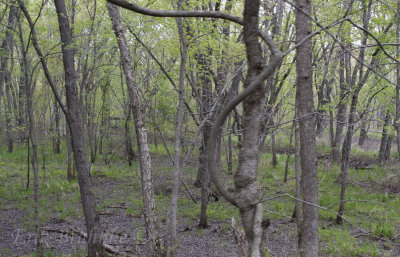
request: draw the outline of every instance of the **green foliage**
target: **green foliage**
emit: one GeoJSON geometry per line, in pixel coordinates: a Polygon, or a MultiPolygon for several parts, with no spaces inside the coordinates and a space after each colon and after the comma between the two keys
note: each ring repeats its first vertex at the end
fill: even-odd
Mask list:
{"type": "Polygon", "coordinates": [[[376,257],[380,256],[379,250],[374,242],[369,242],[357,243],[355,238],[349,234],[346,230],[337,229],[336,227],[331,229],[320,229],[319,232],[320,238],[326,246],[322,247],[321,251],[331,256],[346,257],[350,256],[353,257],[359,257],[363,256],[368,257],[376,257]]]}
{"type": "Polygon", "coordinates": [[[384,222],[386,223],[375,224],[377,223],[372,223],[371,227],[372,227],[373,234],[379,237],[385,237],[390,239],[393,238],[394,234],[394,229],[393,224],[388,223],[384,222]]]}

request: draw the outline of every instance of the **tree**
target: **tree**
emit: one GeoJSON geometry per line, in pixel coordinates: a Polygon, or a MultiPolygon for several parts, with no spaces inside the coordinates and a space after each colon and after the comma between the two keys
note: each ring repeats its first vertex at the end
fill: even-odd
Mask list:
{"type": "Polygon", "coordinates": [[[102,231],[99,222],[99,216],[96,209],[96,204],[91,189],[91,182],[89,176],[89,167],[86,154],[86,149],[84,137],[83,122],[80,111],[80,107],[77,95],[74,61],[74,50],[71,46],[72,43],[71,34],[65,8],[65,4],[63,0],[55,0],[56,7],[59,21],[60,33],[62,43],[63,60],[65,72],[65,81],[66,97],[68,108],[63,104],[48,69],[47,63],[38,44],[34,24],[22,0],[18,0],[18,3],[25,16],[28,21],[31,30],[32,38],[32,42],[38,55],[47,79],[58,102],[66,117],[71,134],[72,144],[78,176],[78,179],[85,219],[88,238],[88,255],[92,257],[104,255],[102,236],[102,231]]]}
{"type": "Polygon", "coordinates": [[[134,72],[129,51],[120,21],[119,12],[116,6],[110,3],[107,4],[110,17],[113,25],[113,29],[118,41],[121,62],[124,72],[131,105],[134,117],[138,148],[141,174],[141,180],[144,211],[146,234],[149,256],[157,255],[159,250],[158,236],[156,226],[155,204],[153,184],[152,179],[151,160],[147,138],[147,134],[144,122],[144,116],[138,88],[134,78],[134,72]]]}
{"type": "MultiPolygon", "coordinates": [[[[300,184],[303,201],[302,214],[299,237],[299,247],[301,256],[318,256],[318,208],[316,207],[318,203],[318,176],[316,158],[316,137],[314,123],[314,109],[312,79],[313,79],[312,64],[312,44],[311,37],[305,41],[297,48],[296,59],[296,96],[297,118],[299,122],[300,151],[301,167],[301,179],[300,184]]],[[[296,42],[298,43],[305,39],[311,32],[311,21],[304,12],[311,13],[311,0],[296,0],[296,42]]]]}
{"type": "MultiPolygon", "coordinates": [[[[400,116],[400,62],[398,62],[396,66],[396,84],[395,113],[395,122],[394,120],[395,129],[397,134],[396,141],[399,157],[400,160],[400,126],[399,122],[400,116]]],[[[400,39],[400,15],[397,14],[400,13],[400,1],[397,1],[397,6],[396,35],[396,58],[399,59],[400,57],[400,45],[399,47],[400,39]]]]}
{"type": "Polygon", "coordinates": [[[11,76],[12,66],[9,70],[9,61],[13,59],[13,46],[14,42],[13,37],[17,22],[16,23],[18,9],[14,4],[10,4],[9,7],[8,23],[5,37],[2,43],[0,48],[1,52],[0,63],[0,104],[3,93],[3,88],[5,84],[5,86],[7,101],[5,116],[6,115],[7,138],[8,152],[13,152],[13,141],[12,112],[11,97],[10,93],[11,81],[11,76]]]}

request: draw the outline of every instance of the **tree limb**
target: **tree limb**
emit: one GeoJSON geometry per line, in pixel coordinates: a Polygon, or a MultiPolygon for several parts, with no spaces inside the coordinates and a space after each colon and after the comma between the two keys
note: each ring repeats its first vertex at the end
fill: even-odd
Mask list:
{"type": "Polygon", "coordinates": [[[157,17],[201,17],[214,18],[218,18],[231,21],[241,25],[243,25],[243,20],[239,17],[226,13],[215,11],[206,11],[200,10],[194,11],[180,10],[156,10],[145,8],[133,3],[131,3],[125,0],[107,0],[107,1],[123,8],[145,15],[157,17]]]}

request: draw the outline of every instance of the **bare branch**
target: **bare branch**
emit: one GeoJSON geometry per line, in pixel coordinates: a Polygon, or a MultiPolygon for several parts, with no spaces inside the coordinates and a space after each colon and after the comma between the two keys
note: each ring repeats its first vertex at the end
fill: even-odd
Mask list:
{"type": "Polygon", "coordinates": [[[19,5],[25,16],[30,26],[32,39],[32,42],[37,53],[40,59],[40,61],[46,77],[55,96],[57,101],[66,117],[69,117],[69,112],[65,105],[63,104],[62,99],[58,92],[55,84],[49,72],[46,60],[38,44],[38,43],[34,26],[34,24],[22,0],[18,0],[19,5]]]}
{"type": "Polygon", "coordinates": [[[145,8],[133,3],[131,3],[125,0],[107,0],[107,1],[123,8],[129,10],[145,15],[157,17],[201,17],[214,18],[218,18],[234,22],[243,26],[243,22],[242,18],[226,13],[215,11],[207,11],[199,10],[195,11],[179,10],[156,10],[145,8]]]}

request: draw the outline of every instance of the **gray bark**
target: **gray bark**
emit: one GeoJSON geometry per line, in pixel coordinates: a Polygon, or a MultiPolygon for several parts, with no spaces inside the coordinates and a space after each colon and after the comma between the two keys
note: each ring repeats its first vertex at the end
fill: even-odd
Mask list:
{"type": "Polygon", "coordinates": [[[348,66],[350,61],[349,60],[349,56],[344,50],[342,46],[341,50],[342,56],[340,59],[339,68],[340,97],[340,102],[339,102],[336,120],[336,129],[332,144],[331,157],[332,161],[338,163],[340,160],[340,145],[342,141],[343,131],[346,119],[347,105],[349,82],[349,70],[348,66]],[[345,70],[346,72],[346,78],[345,75],[345,70]]]}
{"type": "MultiPolygon", "coordinates": [[[[5,70],[4,72],[5,74],[4,78],[5,76],[6,106],[5,117],[6,123],[6,127],[7,145],[8,151],[9,153],[13,152],[13,146],[14,142],[13,135],[13,126],[13,111],[12,107],[10,90],[11,84],[11,72],[7,70],[5,70]]],[[[12,55],[9,57],[12,58],[12,55]]]]}
{"type": "MultiPolygon", "coordinates": [[[[168,229],[166,239],[165,249],[167,256],[173,257],[177,255],[177,245],[176,238],[178,197],[178,195],[180,184],[180,164],[181,158],[180,151],[181,135],[181,131],[183,120],[183,111],[185,99],[185,81],[186,65],[188,53],[188,42],[187,42],[183,27],[183,18],[176,18],[182,50],[180,67],[179,82],[179,99],[176,120],[175,134],[174,151],[174,165],[173,182],[172,197],[170,206],[169,211],[169,217],[167,229],[168,229]]],[[[182,1],[178,1],[178,10],[182,9],[182,1]]]]}
{"type": "Polygon", "coordinates": [[[67,157],[67,179],[70,181],[74,179],[73,169],[74,169],[72,165],[74,165],[72,154],[72,148],[71,139],[71,135],[69,126],[67,126],[66,129],[66,133],[65,137],[66,139],[67,157]]]}
{"type": "Polygon", "coordinates": [[[61,153],[61,140],[60,125],[60,121],[61,117],[60,113],[60,109],[56,100],[54,102],[54,108],[55,122],[54,141],[54,153],[59,154],[61,153]]]}
{"type": "Polygon", "coordinates": [[[125,128],[125,144],[126,156],[129,166],[133,165],[132,164],[133,159],[134,161],[135,155],[133,149],[132,142],[130,134],[130,127],[129,125],[131,121],[131,107],[130,109],[131,104],[128,104],[126,114],[127,117],[126,118],[124,126],[125,128]]]}
{"type": "Polygon", "coordinates": [[[77,92],[77,83],[75,69],[75,61],[73,44],[70,27],[68,19],[64,0],[54,0],[56,8],[62,45],[62,50],[65,78],[66,99],[68,106],[68,114],[67,119],[71,134],[72,145],[82,201],[88,237],[88,253],[89,257],[100,256],[104,256],[103,242],[102,235],[102,231],[99,220],[99,216],[96,210],[96,203],[91,190],[92,186],[89,176],[89,170],[84,133],[84,122],[81,111],[81,107],[77,92]]]}
{"type": "Polygon", "coordinates": [[[107,6],[115,34],[117,38],[120,52],[120,57],[125,76],[128,89],[128,93],[131,101],[135,124],[140,164],[143,202],[147,244],[148,248],[148,255],[153,256],[157,254],[159,249],[158,240],[158,236],[156,228],[156,222],[155,207],[154,192],[152,178],[152,174],[150,153],[147,138],[147,134],[144,122],[144,116],[139,95],[139,91],[134,76],[134,72],[128,47],[120,20],[119,11],[117,7],[109,3],[107,6]]]}
{"type": "MultiPolygon", "coordinates": [[[[297,120],[295,120],[294,122],[295,144],[295,167],[296,185],[295,183],[296,197],[297,199],[301,199],[301,181],[300,160],[300,138],[299,125],[297,120]]],[[[298,200],[295,201],[295,206],[294,211],[292,217],[296,219],[298,238],[299,239],[300,238],[301,226],[301,219],[302,215],[301,208],[301,202],[298,200]]],[[[297,115],[296,114],[296,119],[297,119],[297,115]]]]}
{"type": "Polygon", "coordinates": [[[187,11],[159,11],[143,8],[122,0],[108,0],[130,10],[148,15],[171,17],[194,17],[201,16],[227,19],[244,25],[244,38],[248,60],[248,74],[245,83],[245,90],[231,101],[222,111],[216,120],[210,135],[208,147],[208,157],[209,171],[218,190],[226,199],[234,205],[239,206],[248,244],[250,248],[248,252],[253,254],[254,257],[260,256],[260,251],[263,253],[261,245],[262,240],[259,240],[262,235],[263,228],[259,221],[261,206],[256,202],[258,197],[256,179],[257,158],[260,129],[260,122],[261,110],[265,94],[265,90],[263,81],[271,76],[282,59],[282,54],[275,46],[269,35],[261,32],[258,28],[258,18],[260,3],[258,0],[246,0],[244,11],[244,22],[239,18],[217,12],[187,11]],[[216,148],[217,138],[226,118],[231,110],[239,103],[244,100],[244,121],[243,142],[241,150],[239,154],[239,167],[234,177],[236,189],[233,197],[221,184],[216,175],[216,148]],[[269,64],[264,67],[261,55],[261,47],[258,41],[259,34],[269,46],[272,53],[269,64]]]}
{"type": "MultiPolygon", "coordinates": [[[[396,84],[395,113],[395,121],[394,121],[396,133],[397,134],[396,141],[398,153],[398,157],[400,160],[400,126],[399,122],[400,116],[400,62],[398,62],[396,66],[396,84]]],[[[397,18],[396,37],[396,59],[399,60],[400,56],[400,45],[399,47],[400,41],[400,17],[398,14],[397,18]]],[[[398,0],[397,3],[397,13],[400,13],[400,0],[398,0]]]]}
{"type": "MultiPolygon", "coordinates": [[[[299,244],[300,256],[306,256],[313,257],[318,256],[318,208],[314,205],[318,205],[318,180],[315,125],[315,116],[310,114],[314,113],[313,89],[312,82],[313,75],[312,58],[312,40],[310,38],[297,48],[296,62],[296,102],[299,126],[300,146],[301,172],[301,179],[300,183],[303,202],[302,209],[302,216],[299,237],[299,244]]],[[[311,0],[296,0],[297,7],[295,12],[296,18],[296,42],[300,42],[311,33],[311,21],[301,10],[311,14],[311,0]]]]}
{"type": "Polygon", "coordinates": [[[63,42],[62,47],[64,68],[65,72],[65,86],[68,109],[63,103],[48,69],[47,63],[37,41],[34,25],[26,8],[22,0],[18,0],[18,3],[29,23],[31,30],[32,42],[36,51],[39,56],[46,77],[59,104],[65,115],[71,131],[72,145],[74,153],[78,175],[78,179],[82,202],[88,236],[88,253],[89,257],[100,256],[104,256],[104,252],[102,246],[102,233],[99,221],[99,217],[96,211],[96,204],[91,189],[91,184],[89,176],[89,170],[84,142],[83,125],[83,121],[81,116],[79,103],[76,91],[76,80],[74,66],[74,51],[71,45],[72,41],[67,17],[65,9],[65,5],[63,0],[55,0],[56,7],[59,21],[61,41],[63,42]]]}
{"type": "MultiPolygon", "coordinates": [[[[43,252],[41,236],[41,228],[39,210],[39,195],[38,191],[39,187],[39,178],[38,174],[39,170],[38,165],[38,156],[37,152],[38,145],[36,140],[36,136],[34,130],[35,121],[34,120],[32,101],[32,95],[33,93],[28,85],[25,85],[26,90],[27,102],[27,109],[29,125],[28,128],[29,134],[29,138],[31,142],[32,147],[32,151],[31,162],[33,170],[34,176],[34,215],[36,235],[36,249],[39,257],[43,257],[43,252]]],[[[27,75],[27,71],[25,71],[26,75],[25,81],[28,83],[29,80],[27,75]]]]}
{"type": "Polygon", "coordinates": [[[387,145],[385,153],[385,160],[390,160],[390,156],[392,147],[393,137],[394,137],[393,135],[389,135],[388,142],[387,140],[387,145]]]}
{"type": "Polygon", "coordinates": [[[2,100],[3,92],[3,88],[5,83],[7,83],[6,78],[8,70],[8,65],[13,45],[13,37],[14,33],[13,30],[15,30],[16,26],[17,14],[18,10],[16,6],[14,4],[10,4],[9,11],[8,21],[7,26],[5,38],[1,44],[0,49],[0,105],[2,100]]]}
{"type": "Polygon", "coordinates": [[[289,163],[291,154],[292,140],[293,142],[294,126],[295,126],[294,121],[290,132],[289,141],[289,149],[287,153],[287,155],[285,163],[285,169],[283,182],[286,183],[287,183],[288,175],[289,163]]]}
{"type": "MultiPolygon", "coordinates": [[[[260,244],[256,244],[258,236],[253,230],[256,217],[256,212],[257,208],[255,204],[258,198],[258,186],[256,180],[256,171],[258,163],[258,149],[260,133],[260,124],[262,109],[265,99],[265,90],[261,82],[257,90],[249,96],[243,102],[243,135],[241,148],[239,154],[239,161],[237,170],[234,177],[236,196],[236,201],[239,207],[241,218],[249,248],[248,251],[253,256],[260,256],[260,251],[264,249],[260,244]]],[[[259,24],[258,17],[260,5],[260,0],[246,0],[243,15],[244,18],[243,31],[244,40],[248,62],[248,71],[243,88],[248,88],[257,75],[261,73],[260,65],[263,63],[262,56],[261,46],[258,40],[257,32],[259,24]]]]}
{"type": "MultiPolygon", "coordinates": [[[[33,197],[34,201],[34,219],[36,234],[36,248],[38,256],[41,257],[43,256],[43,251],[41,239],[41,228],[39,210],[39,195],[38,191],[39,187],[38,164],[38,158],[37,149],[38,147],[35,132],[35,125],[33,109],[32,100],[33,102],[33,89],[31,86],[30,74],[29,69],[29,64],[27,58],[27,54],[25,50],[25,45],[23,35],[19,34],[21,46],[21,70],[22,72],[21,77],[21,81],[25,84],[19,87],[25,91],[22,95],[26,96],[26,102],[25,106],[27,107],[28,129],[28,136],[32,146],[32,151],[31,162],[34,174],[34,193],[33,197]]],[[[21,20],[19,18],[19,27],[21,32],[21,28],[20,24],[21,20]]],[[[28,146],[29,149],[29,143],[28,146]]]]}
{"type": "Polygon", "coordinates": [[[388,144],[389,135],[388,132],[388,128],[391,124],[391,122],[392,118],[390,113],[388,112],[387,111],[382,129],[382,134],[380,147],[379,152],[378,161],[382,162],[387,160],[386,157],[386,152],[388,144]]]}
{"type": "MultiPolygon", "coordinates": [[[[348,123],[347,128],[346,137],[343,143],[342,149],[341,170],[341,191],[340,200],[341,200],[338,213],[336,220],[337,223],[342,223],[343,219],[342,216],[344,212],[345,202],[345,194],[347,182],[348,173],[350,161],[350,155],[352,143],[352,139],[354,130],[354,124],[356,120],[356,114],[358,98],[359,93],[362,87],[365,83],[368,78],[370,73],[370,68],[364,75],[363,64],[365,57],[365,50],[364,48],[360,50],[360,52],[358,59],[359,61],[354,69],[351,81],[349,84],[350,88],[354,88],[352,95],[348,123]],[[358,73],[358,82],[356,86],[355,81],[358,73]]],[[[365,29],[368,30],[370,18],[371,18],[371,10],[372,0],[367,3],[364,3],[365,6],[363,16],[363,24],[365,29]]],[[[377,51],[375,51],[372,58],[369,66],[374,67],[376,61],[376,57],[377,51]]],[[[364,32],[362,37],[361,44],[365,45],[367,42],[368,34],[364,32]]]]}
{"type": "Polygon", "coordinates": [[[5,113],[6,123],[6,130],[7,140],[8,152],[13,152],[13,128],[12,119],[13,115],[12,106],[12,101],[10,92],[11,82],[11,77],[12,67],[8,68],[10,60],[12,64],[13,53],[13,49],[14,41],[13,37],[17,22],[18,9],[14,4],[10,4],[10,7],[5,37],[1,45],[0,50],[0,105],[4,86],[6,91],[6,109],[5,113]]]}
{"type": "Polygon", "coordinates": [[[368,124],[367,126],[368,121],[368,117],[367,115],[363,115],[362,120],[361,118],[360,134],[358,143],[360,147],[361,146],[364,145],[365,141],[368,137],[368,124]]]}

